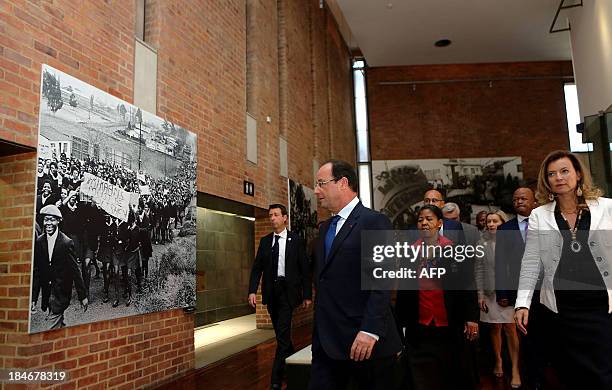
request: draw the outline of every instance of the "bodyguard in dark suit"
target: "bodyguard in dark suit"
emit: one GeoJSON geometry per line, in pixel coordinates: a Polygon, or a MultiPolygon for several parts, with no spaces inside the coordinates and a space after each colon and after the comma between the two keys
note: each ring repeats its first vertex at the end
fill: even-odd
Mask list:
{"type": "Polygon", "coordinates": [[[391,230],[392,226],[388,218],[382,214],[364,207],[357,197],[357,177],[354,169],[348,162],[332,160],[322,165],[317,174],[315,193],[322,207],[327,209],[335,215],[322,224],[316,254],[315,280],[316,294],[312,351],[312,362],[310,389],[343,389],[351,379],[362,389],[393,389],[392,370],[401,348],[401,342],[392,316],[389,291],[379,291],[361,290],[361,235],[363,230],[391,230]]]}
{"type": "Polygon", "coordinates": [[[262,303],[266,305],[274,327],[277,342],[277,346],[271,379],[271,389],[281,389],[286,358],[292,354],[294,350],[291,339],[291,322],[293,309],[302,304],[303,307],[309,307],[312,302],[312,289],[307,256],[304,243],[298,235],[287,230],[285,226],[287,221],[287,209],[281,204],[271,204],[269,208],[269,218],[274,231],[261,239],[251,273],[248,300],[251,306],[256,307],[256,294],[261,277],[262,283],[262,303]]]}
{"type": "Polygon", "coordinates": [[[34,257],[35,266],[39,271],[41,283],[43,287],[43,299],[49,295],[49,313],[50,329],[64,328],[64,312],[70,304],[73,283],[77,292],[78,298],[85,311],[88,304],[87,293],[75,255],[74,242],[58,229],[62,216],[60,210],[54,205],[49,205],[42,208],[40,213],[43,217],[44,233],[35,240],[34,257]]]}
{"type": "MultiPolygon", "coordinates": [[[[496,298],[499,305],[503,307],[514,306],[516,299],[522,260],[525,249],[525,244],[529,217],[532,211],[537,206],[533,190],[522,187],[516,190],[513,195],[513,204],[517,217],[499,226],[496,242],[495,261],[496,298]]],[[[548,332],[541,326],[546,322],[542,316],[546,315],[547,309],[543,309],[539,301],[539,288],[534,291],[534,296],[530,312],[530,334],[521,336],[523,353],[526,369],[528,382],[531,388],[539,389],[544,379],[544,368],[547,360],[543,352],[547,350],[546,346],[540,341],[544,339],[543,332],[548,332]]]]}

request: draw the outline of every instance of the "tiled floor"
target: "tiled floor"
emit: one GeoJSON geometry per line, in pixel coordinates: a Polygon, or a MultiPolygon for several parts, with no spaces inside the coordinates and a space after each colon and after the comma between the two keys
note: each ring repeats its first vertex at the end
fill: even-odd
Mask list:
{"type": "Polygon", "coordinates": [[[194,337],[195,343],[195,368],[197,369],[208,366],[235,354],[248,349],[275,337],[273,330],[261,329],[256,329],[254,314],[224,321],[211,325],[202,328],[196,329],[194,337]]]}

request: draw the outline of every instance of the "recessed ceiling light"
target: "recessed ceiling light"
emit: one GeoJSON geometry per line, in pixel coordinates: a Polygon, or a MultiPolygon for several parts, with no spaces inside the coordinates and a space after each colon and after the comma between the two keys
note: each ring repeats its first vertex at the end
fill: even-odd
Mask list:
{"type": "Polygon", "coordinates": [[[447,39],[441,39],[435,42],[435,44],[436,47],[445,47],[450,45],[451,44],[451,40],[447,39]]]}
{"type": "Polygon", "coordinates": [[[390,9],[394,6],[393,5],[390,1],[387,5],[387,8],[390,9]]]}

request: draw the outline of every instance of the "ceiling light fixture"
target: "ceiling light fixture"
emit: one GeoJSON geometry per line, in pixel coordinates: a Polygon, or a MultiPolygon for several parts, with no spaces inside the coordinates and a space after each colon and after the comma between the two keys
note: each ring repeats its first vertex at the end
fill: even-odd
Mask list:
{"type": "Polygon", "coordinates": [[[451,40],[447,39],[441,39],[437,41],[436,41],[434,45],[437,47],[446,47],[450,45],[451,44],[451,40]]]}

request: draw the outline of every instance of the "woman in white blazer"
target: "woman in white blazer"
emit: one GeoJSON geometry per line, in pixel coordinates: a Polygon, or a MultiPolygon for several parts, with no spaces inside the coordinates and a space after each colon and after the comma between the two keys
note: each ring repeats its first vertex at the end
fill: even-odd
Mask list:
{"type": "Polygon", "coordinates": [[[532,295],[538,279],[542,278],[540,301],[549,310],[546,328],[550,330],[551,344],[556,349],[549,355],[556,359],[554,364],[559,374],[571,388],[612,389],[612,199],[600,197],[601,191],[593,187],[589,172],[585,170],[575,155],[566,151],[556,151],[549,154],[541,165],[536,196],[541,206],[533,210],[530,216],[525,251],[522,261],[518,293],[515,308],[515,321],[519,329],[526,334],[532,295]]]}

